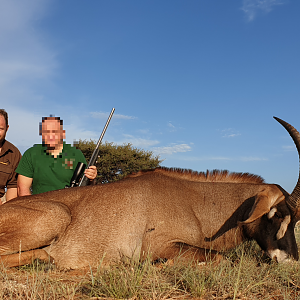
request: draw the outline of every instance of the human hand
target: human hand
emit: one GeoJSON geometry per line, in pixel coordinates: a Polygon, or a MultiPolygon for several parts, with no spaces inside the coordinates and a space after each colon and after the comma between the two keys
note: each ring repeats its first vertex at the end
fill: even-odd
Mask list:
{"type": "Polygon", "coordinates": [[[95,179],[97,175],[97,171],[96,166],[90,166],[89,168],[84,171],[84,174],[88,179],[93,180],[95,179]]]}

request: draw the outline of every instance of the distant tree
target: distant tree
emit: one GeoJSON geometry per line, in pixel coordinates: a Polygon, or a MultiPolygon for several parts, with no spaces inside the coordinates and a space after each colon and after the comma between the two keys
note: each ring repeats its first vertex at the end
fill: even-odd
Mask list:
{"type": "MultiPolygon", "coordinates": [[[[122,145],[116,145],[112,143],[105,143],[100,145],[99,155],[96,163],[97,171],[98,169],[97,183],[104,183],[116,181],[121,179],[133,172],[137,172],[140,170],[152,169],[158,167],[162,161],[150,151],[146,151],[142,149],[134,148],[130,143],[122,145]]],[[[89,161],[96,146],[97,142],[93,140],[80,140],[73,145],[82,151],[87,161],[89,161]]]]}

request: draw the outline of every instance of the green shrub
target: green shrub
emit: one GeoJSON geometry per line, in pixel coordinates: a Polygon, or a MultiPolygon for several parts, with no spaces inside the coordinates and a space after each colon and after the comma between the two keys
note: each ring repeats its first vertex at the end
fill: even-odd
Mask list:
{"type": "MultiPolygon", "coordinates": [[[[130,173],[142,170],[152,169],[158,167],[162,161],[150,151],[146,151],[142,149],[134,148],[131,144],[117,145],[110,143],[100,144],[100,149],[96,165],[98,171],[97,182],[100,183],[114,182],[123,178],[130,173]]],[[[96,141],[78,140],[80,141],[73,144],[82,151],[88,162],[90,159],[96,146],[96,141]]]]}

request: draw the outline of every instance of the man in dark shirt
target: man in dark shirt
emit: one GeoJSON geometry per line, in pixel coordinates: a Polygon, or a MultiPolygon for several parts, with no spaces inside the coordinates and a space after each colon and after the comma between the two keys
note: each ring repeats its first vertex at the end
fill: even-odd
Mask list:
{"type": "Polygon", "coordinates": [[[5,139],[7,131],[9,127],[8,122],[8,114],[4,109],[0,109],[0,199],[1,199],[0,203],[10,200],[17,197],[17,174],[14,172],[21,158],[21,155],[18,149],[12,144],[5,139]],[[7,191],[5,196],[5,187],[7,191]]]}

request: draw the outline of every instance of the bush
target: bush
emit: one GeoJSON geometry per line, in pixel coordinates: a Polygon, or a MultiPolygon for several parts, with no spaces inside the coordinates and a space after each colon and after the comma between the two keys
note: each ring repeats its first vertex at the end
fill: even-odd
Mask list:
{"type": "MultiPolygon", "coordinates": [[[[111,143],[100,144],[100,149],[96,165],[98,172],[97,183],[102,183],[113,182],[121,179],[133,172],[137,172],[141,170],[153,169],[159,166],[162,161],[150,151],[146,151],[142,149],[134,148],[130,143],[122,145],[116,145],[111,143]]],[[[89,162],[97,143],[93,140],[88,141],[86,140],[80,140],[73,145],[82,151],[88,163],[89,162]]]]}

